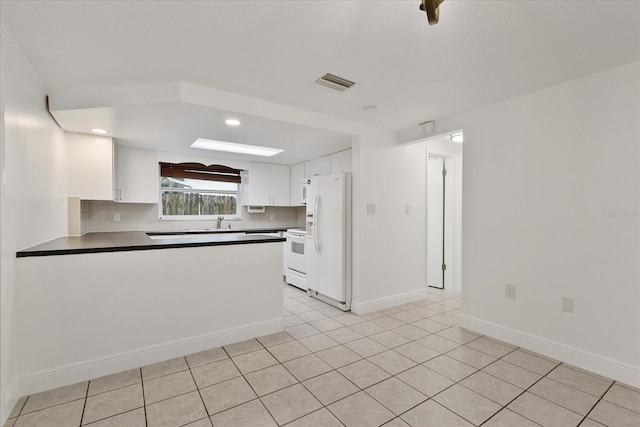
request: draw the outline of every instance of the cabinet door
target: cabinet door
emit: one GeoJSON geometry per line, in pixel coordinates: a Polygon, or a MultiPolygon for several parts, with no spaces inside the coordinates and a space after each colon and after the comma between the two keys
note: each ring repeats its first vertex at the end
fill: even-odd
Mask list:
{"type": "Polygon", "coordinates": [[[65,132],[65,142],[69,164],[69,169],[67,191],[67,195],[79,197],[84,200],[114,200],[114,177],[113,173],[114,163],[114,148],[113,139],[108,137],[65,132]]]}
{"type": "Polygon", "coordinates": [[[352,151],[353,150],[350,149],[339,152],[330,155],[330,164],[331,174],[342,173],[348,173],[352,172],[351,168],[352,158],[352,151]]]}
{"type": "Polygon", "coordinates": [[[248,186],[249,190],[248,196],[244,202],[245,205],[260,206],[266,206],[271,205],[271,193],[270,176],[271,164],[252,162],[250,168],[248,176],[249,180],[248,186]]]}
{"type": "Polygon", "coordinates": [[[117,170],[116,174],[117,180],[118,202],[133,203],[158,203],[159,183],[158,162],[154,151],[135,149],[124,147],[117,147],[117,170]]]}
{"type": "Polygon", "coordinates": [[[300,163],[290,167],[290,206],[302,206],[304,205],[302,197],[302,184],[305,179],[305,175],[304,173],[305,167],[304,163],[300,163]]]}
{"type": "Polygon", "coordinates": [[[326,156],[311,160],[305,162],[305,177],[308,178],[318,175],[327,175],[331,174],[331,169],[330,156],[326,156]]]}
{"type": "Polygon", "coordinates": [[[276,206],[290,206],[290,170],[289,166],[283,165],[271,165],[271,193],[272,199],[271,205],[276,206]]]}
{"type": "Polygon", "coordinates": [[[289,167],[287,166],[252,162],[249,175],[249,194],[244,203],[245,205],[260,206],[289,206],[289,167]]]}

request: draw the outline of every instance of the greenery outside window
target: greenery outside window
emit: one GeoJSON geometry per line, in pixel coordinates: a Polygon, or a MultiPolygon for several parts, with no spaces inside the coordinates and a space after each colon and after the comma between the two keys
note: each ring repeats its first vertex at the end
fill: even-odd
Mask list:
{"type": "Polygon", "coordinates": [[[213,165],[207,166],[196,163],[160,163],[160,219],[188,220],[193,219],[202,220],[215,219],[221,216],[225,219],[239,219],[239,204],[238,198],[241,170],[235,169],[220,165],[213,165]]]}

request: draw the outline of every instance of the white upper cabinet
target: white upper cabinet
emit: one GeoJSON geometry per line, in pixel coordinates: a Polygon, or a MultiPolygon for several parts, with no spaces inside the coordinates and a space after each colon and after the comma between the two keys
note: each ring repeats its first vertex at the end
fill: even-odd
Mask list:
{"type": "Polygon", "coordinates": [[[68,177],[67,194],[85,200],[114,200],[114,143],[112,138],[108,137],[65,132],[65,141],[67,149],[68,163],[68,177]]]}
{"type": "Polygon", "coordinates": [[[116,173],[115,200],[119,202],[128,203],[157,203],[159,190],[159,177],[157,156],[155,151],[135,149],[126,147],[117,147],[116,152],[116,173]]]}
{"type": "Polygon", "coordinates": [[[331,165],[330,156],[326,156],[311,160],[305,162],[305,178],[309,178],[316,175],[327,175],[331,174],[331,165]]]}
{"type": "Polygon", "coordinates": [[[303,195],[303,182],[305,179],[305,163],[298,163],[290,167],[290,206],[304,206],[303,195]]]}
{"type": "Polygon", "coordinates": [[[244,174],[244,179],[249,181],[244,183],[245,191],[243,201],[243,205],[258,206],[289,206],[290,176],[289,166],[252,162],[250,167],[249,174],[244,174]]]}
{"type": "Polygon", "coordinates": [[[330,155],[330,168],[331,174],[339,173],[343,172],[348,173],[352,172],[352,151],[353,150],[350,149],[339,152],[330,155]]]}

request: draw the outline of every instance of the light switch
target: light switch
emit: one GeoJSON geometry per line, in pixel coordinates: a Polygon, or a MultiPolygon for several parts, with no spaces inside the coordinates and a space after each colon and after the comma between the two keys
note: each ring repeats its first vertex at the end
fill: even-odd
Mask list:
{"type": "Polygon", "coordinates": [[[512,299],[516,299],[516,285],[512,284],[506,284],[505,287],[505,297],[508,298],[512,299]]]}
{"type": "Polygon", "coordinates": [[[567,297],[562,297],[561,302],[561,311],[569,313],[573,313],[573,298],[567,297]]]}

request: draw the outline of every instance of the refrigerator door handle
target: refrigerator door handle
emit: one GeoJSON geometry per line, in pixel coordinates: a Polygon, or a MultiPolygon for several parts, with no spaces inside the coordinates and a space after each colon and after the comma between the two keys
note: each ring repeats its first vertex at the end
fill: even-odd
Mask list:
{"type": "Polygon", "coordinates": [[[320,252],[318,237],[319,237],[319,211],[318,209],[320,196],[316,196],[315,198],[314,207],[315,221],[314,228],[314,245],[316,253],[320,252]]]}

